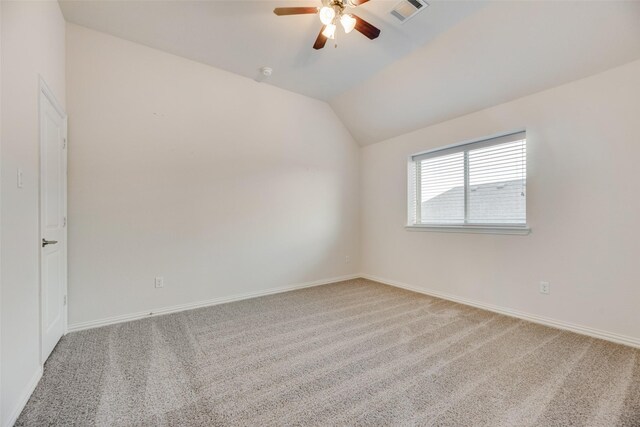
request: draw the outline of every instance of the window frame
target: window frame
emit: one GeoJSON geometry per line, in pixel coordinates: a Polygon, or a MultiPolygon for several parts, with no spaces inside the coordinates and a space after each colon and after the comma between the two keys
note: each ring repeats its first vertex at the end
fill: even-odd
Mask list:
{"type": "MultiPolygon", "coordinates": [[[[405,230],[414,231],[455,232],[470,233],[493,234],[528,235],[531,231],[526,214],[524,224],[507,224],[503,223],[491,224],[464,223],[458,224],[428,224],[412,223],[412,217],[420,214],[420,210],[417,205],[412,213],[413,203],[417,204],[421,203],[417,195],[419,188],[419,172],[415,164],[425,159],[438,157],[459,152],[463,152],[466,159],[469,150],[473,150],[509,142],[508,139],[512,139],[514,135],[521,134],[525,135],[524,139],[528,142],[526,129],[518,129],[449,145],[416,153],[409,156],[407,163],[407,201],[406,206],[407,210],[405,230]],[[411,180],[413,175],[416,183],[416,188],[412,188],[411,180]]],[[[465,203],[465,218],[468,207],[467,192],[469,181],[468,162],[465,160],[464,181],[465,203]]],[[[525,182],[528,174],[525,168],[525,182]]]]}

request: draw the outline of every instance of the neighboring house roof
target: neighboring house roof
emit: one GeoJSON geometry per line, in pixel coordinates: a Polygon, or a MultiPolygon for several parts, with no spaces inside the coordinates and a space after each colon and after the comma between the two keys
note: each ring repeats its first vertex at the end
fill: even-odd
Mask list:
{"type": "MultiPolygon", "coordinates": [[[[526,183],[522,180],[514,180],[510,181],[491,183],[470,186],[469,199],[469,221],[475,223],[524,223],[526,219],[526,199],[524,195],[526,183]]],[[[464,221],[464,187],[459,185],[429,200],[422,203],[422,222],[429,223],[459,223],[464,221]]]]}

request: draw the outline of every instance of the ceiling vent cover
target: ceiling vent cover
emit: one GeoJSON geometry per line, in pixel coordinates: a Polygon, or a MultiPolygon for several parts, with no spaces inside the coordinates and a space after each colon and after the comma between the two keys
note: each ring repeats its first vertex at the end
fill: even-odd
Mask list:
{"type": "Polygon", "coordinates": [[[422,0],[403,0],[394,7],[390,13],[395,17],[401,22],[404,23],[411,18],[421,11],[425,9],[429,4],[422,0]]]}

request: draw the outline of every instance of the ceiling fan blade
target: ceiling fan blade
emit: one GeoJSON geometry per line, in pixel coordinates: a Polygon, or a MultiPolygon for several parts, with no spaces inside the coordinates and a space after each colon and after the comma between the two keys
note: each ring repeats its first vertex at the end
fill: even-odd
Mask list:
{"type": "Polygon", "coordinates": [[[327,37],[323,36],[323,32],[326,27],[327,26],[322,26],[322,27],[318,36],[313,46],[313,48],[317,50],[322,49],[325,45],[327,41],[327,37]]]}
{"type": "Polygon", "coordinates": [[[379,29],[356,15],[352,15],[356,20],[355,30],[359,31],[361,33],[367,37],[372,40],[378,37],[380,33],[379,29]]]}
{"type": "Polygon", "coordinates": [[[354,7],[361,5],[369,1],[370,0],[348,0],[348,3],[354,7]]]}
{"type": "Polygon", "coordinates": [[[281,7],[274,9],[274,13],[279,16],[291,15],[306,14],[314,14],[318,13],[318,7],[281,7]]]}

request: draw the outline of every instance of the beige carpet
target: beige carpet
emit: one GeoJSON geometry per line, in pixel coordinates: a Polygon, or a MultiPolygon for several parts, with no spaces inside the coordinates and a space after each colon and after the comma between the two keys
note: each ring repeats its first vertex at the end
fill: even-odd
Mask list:
{"type": "Polygon", "coordinates": [[[61,341],[46,364],[44,376],[19,419],[18,426],[111,426],[316,425],[559,426],[640,426],[640,351],[367,281],[355,280],[69,334],[61,341]]]}

